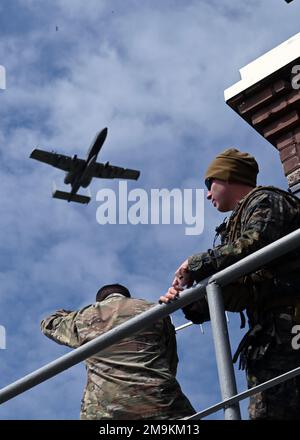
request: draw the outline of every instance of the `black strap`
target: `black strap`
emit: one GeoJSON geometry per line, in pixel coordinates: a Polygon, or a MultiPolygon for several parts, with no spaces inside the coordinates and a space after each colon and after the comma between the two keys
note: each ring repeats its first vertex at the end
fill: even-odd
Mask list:
{"type": "Polygon", "coordinates": [[[245,328],[246,323],[246,319],[244,314],[242,310],[240,313],[240,316],[241,322],[240,327],[241,329],[245,328]]]}

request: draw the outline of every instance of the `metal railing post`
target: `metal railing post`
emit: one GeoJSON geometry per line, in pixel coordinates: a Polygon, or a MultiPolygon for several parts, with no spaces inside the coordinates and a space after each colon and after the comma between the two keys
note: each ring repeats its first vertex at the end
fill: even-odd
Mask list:
{"type": "MultiPolygon", "coordinates": [[[[233,365],[232,360],[231,349],[226,320],[221,288],[216,282],[208,284],[206,288],[213,336],[216,358],[221,394],[223,400],[227,399],[237,394],[237,390],[233,365]]],[[[224,416],[225,420],[240,420],[241,418],[239,404],[236,405],[225,407],[224,412],[224,416]]]]}
{"type": "MultiPolygon", "coordinates": [[[[221,390],[223,396],[232,396],[236,387],[232,364],[227,357],[231,353],[225,318],[224,307],[220,286],[225,286],[244,275],[253,271],[279,257],[300,247],[300,227],[298,229],[270,244],[228,267],[211,276],[204,279],[195,286],[187,289],[181,293],[177,300],[168,304],[157,305],[137,316],[90,341],[69,353],[68,353],[14,382],[8,385],[0,390],[0,404],[7,401],[56,375],[126,337],[138,332],[150,325],[157,320],[165,317],[177,310],[203,297],[206,290],[211,293],[208,297],[214,335],[214,343],[220,345],[216,350],[219,373],[221,379],[221,390]],[[225,350],[224,364],[222,350],[225,350]],[[223,377],[227,379],[223,386],[223,377]],[[225,349],[226,340],[228,349],[225,349]],[[223,341],[224,348],[220,342],[223,341]],[[210,286],[207,290],[208,283],[210,286]],[[221,332],[221,324],[223,329],[221,332]]],[[[241,399],[239,396],[227,397],[225,404],[221,403],[192,416],[196,419],[212,413],[226,405],[229,407],[241,399]]],[[[272,380],[267,383],[242,393],[244,398],[254,394],[256,389],[266,389],[270,387],[269,383],[276,384],[272,380]]],[[[278,378],[278,384],[300,373],[294,370],[278,378]]],[[[232,410],[228,414],[233,414],[232,408],[228,408],[232,410]]]]}

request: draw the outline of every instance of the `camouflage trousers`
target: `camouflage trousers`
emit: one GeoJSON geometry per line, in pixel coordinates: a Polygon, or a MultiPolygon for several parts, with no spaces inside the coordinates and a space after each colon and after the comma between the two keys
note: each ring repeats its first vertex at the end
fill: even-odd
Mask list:
{"type": "MultiPolygon", "coordinates": [[[[298,376],[250,397],[249,409],[249,419],[254,420],[266,419],[273,420],[300,420],[300,376],[298,376]]],[[[277,353],[271,350],[265,357],[258,361],[248,362],[247,373],[248,387],[251,388],[295,368],[300,367],[300,351],[292,353],[277,353]]]]}

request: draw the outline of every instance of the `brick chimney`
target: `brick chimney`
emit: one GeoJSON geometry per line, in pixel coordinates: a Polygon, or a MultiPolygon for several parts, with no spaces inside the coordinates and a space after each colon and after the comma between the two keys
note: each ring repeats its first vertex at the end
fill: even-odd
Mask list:
{"type": "Polygon", "coordinates": [[[300,33],[240,69],[241,80],[229,88],[225,90],[224,94],[226,103],[231,107],[260,134],[278,150],[285,174],[287,178],[289,187],[292,192],[300,196],[300,33]]]}

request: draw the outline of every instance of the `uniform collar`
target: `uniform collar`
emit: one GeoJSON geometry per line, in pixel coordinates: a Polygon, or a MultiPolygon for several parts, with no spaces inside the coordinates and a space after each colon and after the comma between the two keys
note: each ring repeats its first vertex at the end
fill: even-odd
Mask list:
{"type": "Polygon", "coordinates": [[[113,298],[119,298],[117,297],[126,298],[125,296],[121,294],[116,292],[117,293],[112,293],[105,298],[105,299],[101,301],[97,301],[96,304],[96,306],[98,306],[102,303],[113,298]]]}

